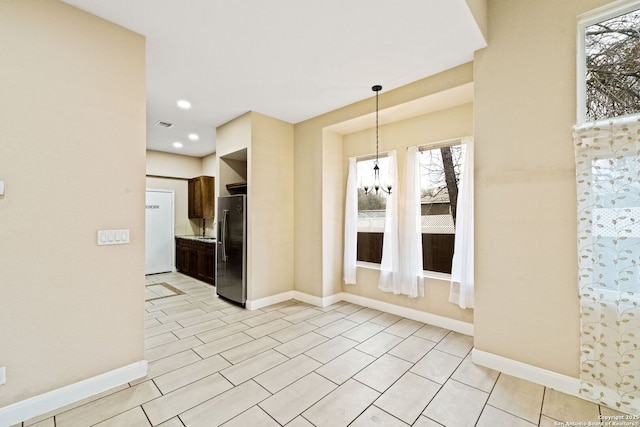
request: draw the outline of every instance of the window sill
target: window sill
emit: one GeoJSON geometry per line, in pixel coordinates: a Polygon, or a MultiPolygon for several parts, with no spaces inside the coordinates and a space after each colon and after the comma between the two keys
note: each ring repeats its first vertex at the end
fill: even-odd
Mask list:
{"type": "Polygon", "coordinates": [[[363,261],[357,261],[356,264],[357,267],[371,269],[376,270],[380,270],[380,264],[376,263],[367,262],[363,261]]]}
{"type": "Polygon", "coordinates": [[[439,280],[450,282],[451,280],[451,274],[444,273],[431,271],[423,271],[423,277],[426,278],[434,279],[439,280]]]}
{"type": "MultiPolygon", "coordinates": [[[[426,278],[445,281],[450,282],[451,280],[451,274],[429,271],[423,271],[423,277],[426,278]]],[[[368,262],[358,261],[357,260],[356,265],[359,268],[364,268],[374,270],[380,270],[380,264],[368,262]]]]}

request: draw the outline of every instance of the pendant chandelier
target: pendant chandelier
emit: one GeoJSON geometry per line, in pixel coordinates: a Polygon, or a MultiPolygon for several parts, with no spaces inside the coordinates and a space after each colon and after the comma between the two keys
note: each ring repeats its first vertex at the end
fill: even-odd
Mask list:
{"type": "Polygon", "coordinates": [[[389,183],[386,184],[386,189],[381,186],[379,172],[380,174],[379,164],[378,166],[379,160],[378,152],[379,144],[379,120],[378,116],[379,112],[378,95],[379,91],[383,89],[381,85],[374,85],[372,88],[376,95],[376,154],[373,171],[374,171],[374,180],[372,185],[368,184],[364,184],[363,187],[364,194],[370,194],[374,189],[377,196],[380,190],[387,194],[391,195],[392,185],[389,183]]]}

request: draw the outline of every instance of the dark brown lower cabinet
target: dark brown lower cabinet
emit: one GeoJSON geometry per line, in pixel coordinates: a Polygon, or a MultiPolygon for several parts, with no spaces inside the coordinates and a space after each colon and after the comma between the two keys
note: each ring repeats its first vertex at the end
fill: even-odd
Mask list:
{"type": "Polygon", "coordinates": [[[176,270],[180,272],[210,284],[214,285],[215,279],[214,275],[215,267],[215,243],[204,242],[180,238],[176,238],[176,270]]]}
{"type": "Polygon", "coordinates": [[[215,284],[215,267],[216,259],[215,250],[216,246],[213,242],[209,244],[207,244],[206,251],[205,263],[206,267],[205,275],[205,279],[204,281],[208,283],[215,284]]]}
{"type": "Polygon", "coordinates": [[[180,239],[176,238],[176,270],[177,270],[186,274],[190,269],[190,250],[189,241],[185,239],[180,239]]]}

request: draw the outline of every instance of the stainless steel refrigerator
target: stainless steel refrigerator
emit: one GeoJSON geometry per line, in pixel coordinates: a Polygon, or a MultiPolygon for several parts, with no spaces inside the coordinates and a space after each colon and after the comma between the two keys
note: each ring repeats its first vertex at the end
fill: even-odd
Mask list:
{"type": "Polygon", "coordinates": [[[218,223],[217,238],[216,272],[215,281],[217,294],[221,297],[245,306],[247,290],[246,283],[246,195],[221,196],[218,199],[218,214],[217,219],[218,223]]]}

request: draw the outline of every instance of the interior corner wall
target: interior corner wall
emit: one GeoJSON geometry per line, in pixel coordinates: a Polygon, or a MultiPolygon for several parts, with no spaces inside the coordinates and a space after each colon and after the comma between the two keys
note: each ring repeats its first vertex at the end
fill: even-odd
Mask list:
{"type": "Polygon", "coordinates": [[[218,159],[224,158],[241,150],[247,149],[251,143],[251,137],[252,129],[251,127],[252,113],[248,112],[235,118],[224,124],[216,128],[216,151],[218,159]]]}
{"type": "Polygon", "coordinates": [[[323,241],[322,245],[323,257],[323,286],[322,295],[326,296],[341,292],[343,280],[344,216],[346,189],[346,176],[344,170],[343,136],[339,134],[324,129],[323,134],[322,154],[323,158],[322,216],[323,241]]]}
{"type": "Polygon", "coordinates": [[[489,46],[475,54],[474,64],[476,207],[475,217],[476,247],[475,273],[476,277],[475,344],[476,349],[577,378],[579,370],[579,313],[577,288],[576,195],[572,127],[576,121],[576,44],[577,16],[608,2],[601,0],[570,0],[558,2],[515,2],[508,0],[488,0],[489,46]]]}
{"type": "Polygon", "coordinates": [[[201,163],[202,175],[209,176],[217,176],[218,164],[217,153],[214,153],[201,158],[201,163]]]}
{"type": "MultiPolygon", "coordinates": [[[[294,245],[295,249],[294,270],[294,284],[296,290],[316,297],[329,297],[325,292],[334,292],[337,285],[328,285],[335,278],[338,267],[325,265],[336,261],[336,255],[332,254],[327,259],[324,245],[331,242],[324,239],[323,235],[328,219],[324,217],[326,196],[324,186],[325,171],[330,171],[335,166],[325,163],[335,156],[323,151],[325,129],[333,125],[375,112],[375,105],[370,98],[364,100],[294,125],[294,212],[295,222],[294,245]],[[332,276],[327,279],[326,274],[332,276]]],[[[467,63],[435,75],[381,94],[380,103],[382,109],[406,103],[470,83],[473,79],[473,64],[467,63]]]]}
{"type": "Polygon", "coordinates": [[[488,0],[466,0],[467,5],[469,8],[477,24],[485,39],[485,41],[488,37],[487,7],[488,0]]]}
{"type": "Polygon", "coordinates": [[[216,183],[220,195],[228,195],[226,184],[247,181],[247,300],[252,301],[267,298],[293,290],[294,230],[294,210],[293,206],[294,188],[293,144],[294,128],[292,124],[254,112],[248,112],[216,128],[218,175],[216,183]]]}
{"type": "Polygon", "coordinates": [[[258,300],[293,290],[294,229],[293,200],[293,125],[252,111],[251,116],[251,142],[249,147],[248,174],[249,191],[248,206],[248,251],[247,282],[249,300],[258,300]]]}
{"type": "Polygon", "coordinates": [[[323,297],[322,210],[322,143],[323,139],[322,130],[323,126],[315,124],[312,120],[294,125],[294,216],[295,220],[294,241],[295,254],[294,263],[294,282],[295,290],[317,297],[323,297]]]}
{"type": "Polygon", "coordinates": [[[145,38],[58,1],[0,1],[0,49],[4,59],[0,72],[0,179],[6,183],[5,195],[0,198],[0,365],[6,367],[6,384],[0,386],[0,408],[5,406],[144,360],[144,229],[146,88],[145,83],[145,38]],[[130,245],[97,246],[98,229],[130,229],[130,245]]]}

